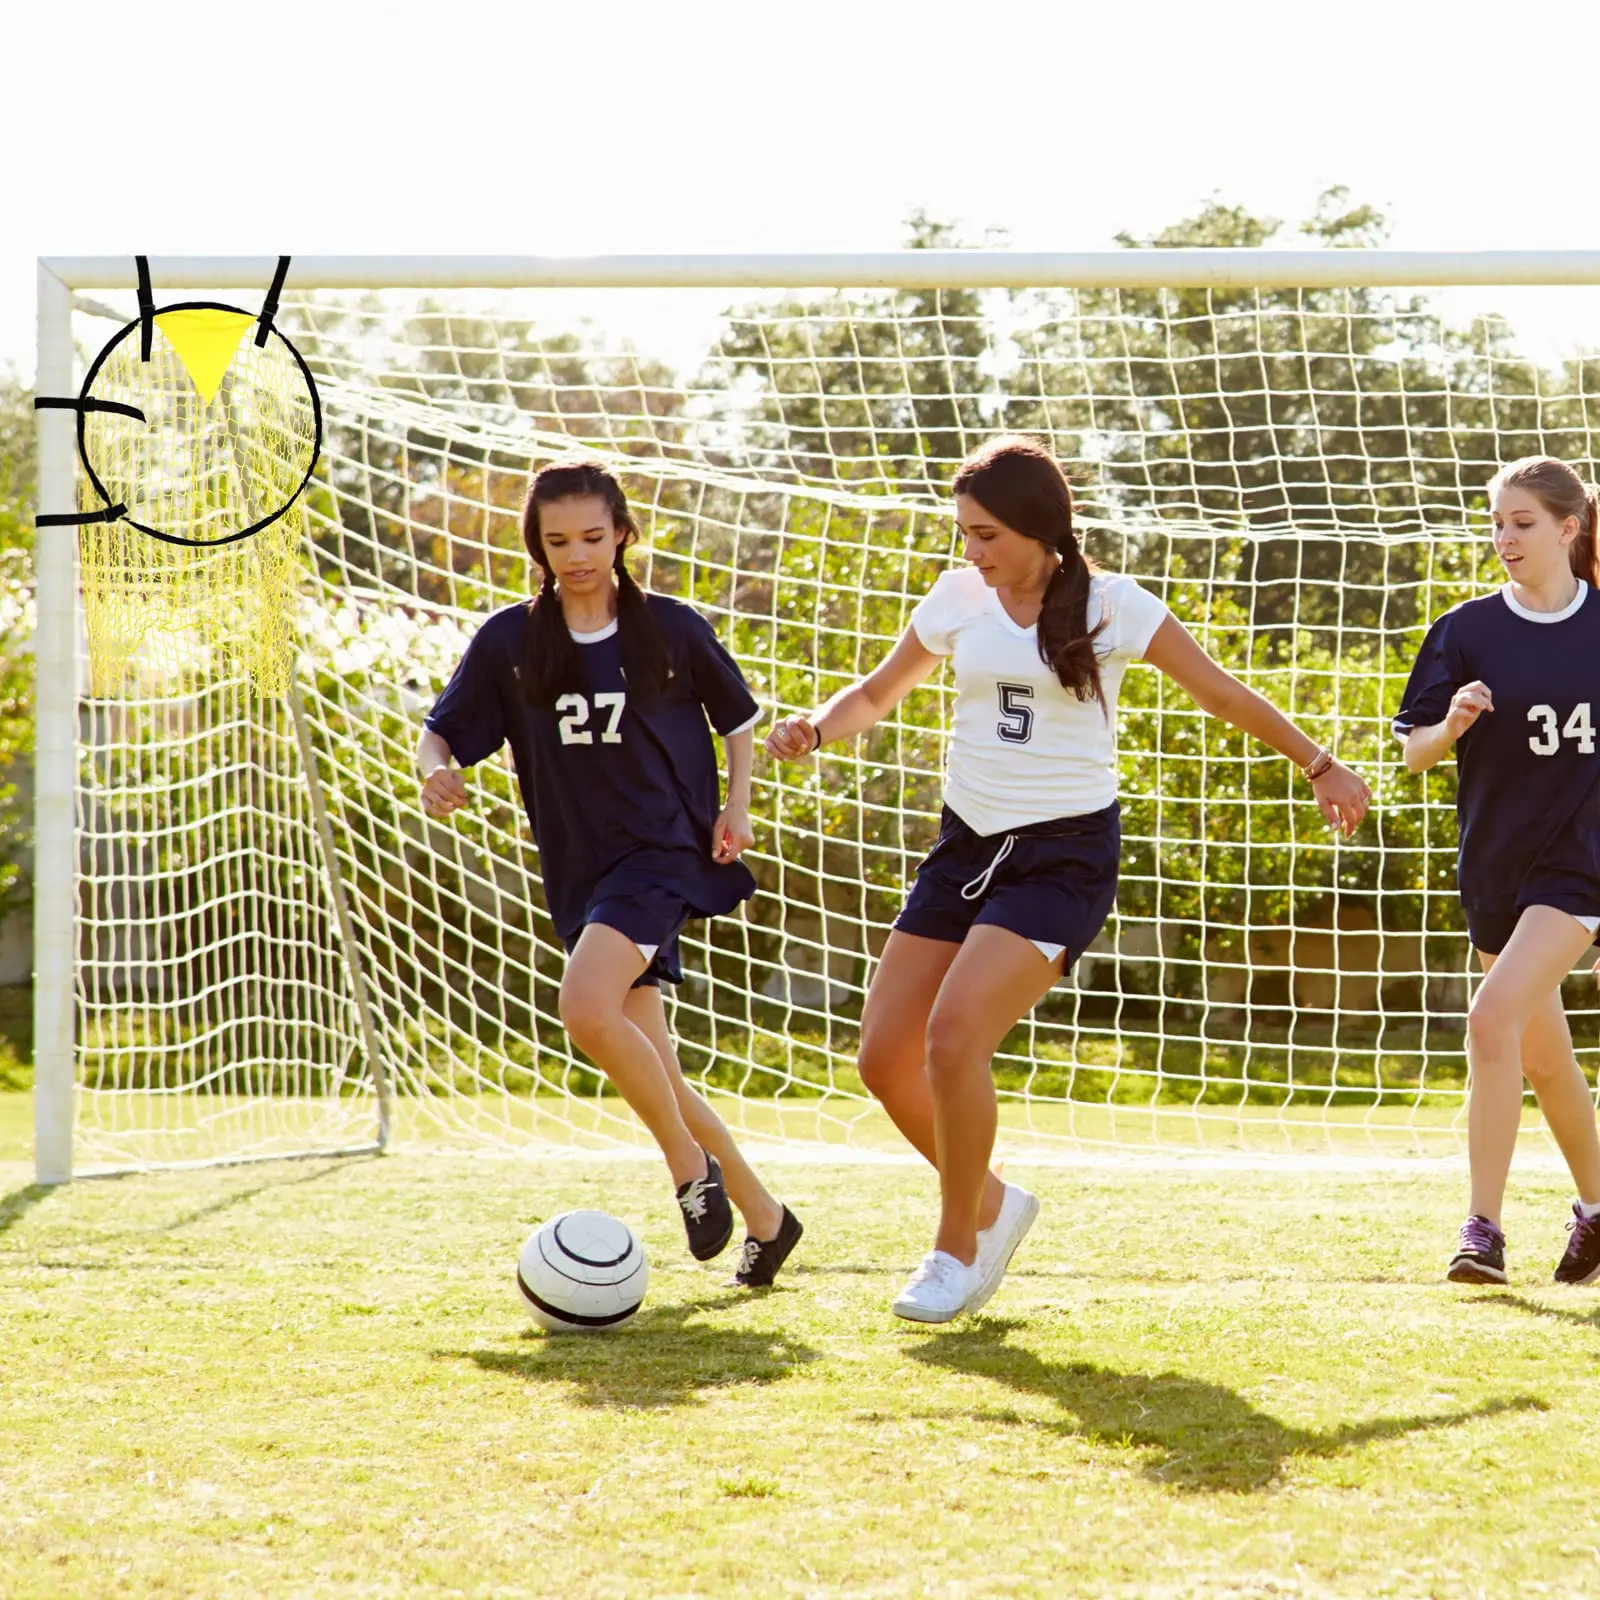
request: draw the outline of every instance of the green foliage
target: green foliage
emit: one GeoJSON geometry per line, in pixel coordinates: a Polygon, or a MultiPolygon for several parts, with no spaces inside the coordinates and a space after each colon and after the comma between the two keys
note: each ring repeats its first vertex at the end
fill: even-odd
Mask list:
{"type": "Polygon", "coordinates": [[[32,1087],[34,1075],[31,1061],[25,1060],[8,1037],[0,1036],[0,1093],[25,1091],[32,1087]]]}
{"type": "MultiPolygon", "coordinates": [[[[902,290],[795,297],[736,311],[699,386],[736,397],[753,385],[758,398],[739,412],[743,435],[732,462],[776,478],[848,483],[865,489],[906,482],[936,487],[986,429],[985,411],[978,398],[988,385],[980,361],[988,345],[979,321],[982,298],[972,290],[902,290]]],[[[952,228],[917,212],[910,220],[908,244],[914,248],[952,248],[962,243],[952,228]]]]}
{"type": "MultiPolygon", "coordinates": [[[[524,588],[528,562],[517,523],[530,465],[526,427],[537,429],[536,460],[581,450],[588,440],[655,458],[683,454],[683,388],[669,368],[628,348],[610,349],[592,327],[544,334],[529,324],[461,314],[426,300],[403,320],[375,294],[353,306],[315,299],[297,302],[286,315],[291,334],[317,381],[333,385],[346,376],[351,342],[398,334],[406,345],[404,360],[380,380],[399,422],[390,430],[353,429],[328,415],[322,529],[316,536],[322,572],[337,585],[376,579],[420,601],[486,609],[524,588]],[[439,417],[469,410],[478,422],[471,435],[439,428],[439,417]]],[[[657,503],[668,509],[682,501],[669,490],[657,503]]]]}
{"type": "MultiPolygon", "coordinates": [[[[1216,658],[1373,778],[1380,803],[1355,843],[1336,846],[1288,764],[1209,717],[1147,667],[1128,673],[1120,717],[1125,849],[1120,924],[1162,929],[1162,960],[1121,965],[1111,986],[1058,991],[1039,1009],[1047,1037],[1019,1029],[998,1071],[1003,1088],[1120,1105],[1152,1098],[1282,1105],[1309,1088],[1331,1103],[1376,1104],[1453,1087],[1421,996],[1395,1007],[1299,1003],[1283,971],[1223,1000],[1213,990],[1218,969],[1250,967],[1253,934],[1352,912],[1433,970],[1427,939],[1456,932],[1452,768],[1405,776],[1386,727],[1429,618],[1483,586],[1485,542],[1464,537],[1496,456],[1536,448],[1587,459],[1586,395],[1600,392],[1600,360],[1577,363],[1558,381],[1519,355],[1499,321],[1452,329],[1415,298],[1379,290],[1239,290],[889,291],[761,297],[731,311],[726,333],[693,383],[592,335],[429,308],[403,324],[384,303],[298,306],[294,338],[330,390],[346,377],[347,341],[404,328],[405,349],[384,381],[385,428],[331,420],[330,464],[313,508],[318,569],[334,597],[377,580],[388,604],[331,609],[308,651],[317,676],[309,738],[380,1027],[409,1090],[600,1088],[552,1025],[562,957],[536,891],[539,865],[507,767],[479,766],[473,808],[443,828],[419,817],[412,766],[418,708],[440,690],[466,637],[450,618],[483,613],[528,589],[518,515],[529,463],[594,440],[638,466],[628,483],[647,536],[634,569],[712,618],[764,704],[779,713],[813,706],[881,661],[953,551],[944,483],[965,448],[998,426],[1038,430],[1083,471],[1081,524],[1090,554],[1156,588],[1216,658]]],[[[838,1002],[805,1017],[762,991],[797,943],[831,951],[828,978],[859,991],[938,812],[951,686],[936,680],[855,745],[793,768],[758,763],[754,799],[760,896],[747,917],[713,925],[703,986],[675,1014],[687,1064],[710,1084],[747,1093],[855,1091],[856,1008],[838,1002]]],[[[322,988],[346,999],[326,897],[283,834],[254,841],[201,740],[178,757],[156,724],[132,741],[127,787],[101,820],[126,832],[177,785],[222,817],[204,836],[153,841],[147,903],[111,913],[153,918],[167,949],[215,950],[224,972],[176,969],[177,979],[245,985],[275,940],[270,897],[214,894],[218,864],[258,847],[305,911],[275,980],[276,1018],[324,1075],[357,1069],[310,1044],[319,1027],[294,1013],[322,988]]],[[[270,1074],[247,1031],[208,1029],[181,1005],[160,1013],[164,1037],[128,1031],[90,1040],[98,1070],[149,1085],[207,1073],[238,1092],[270,1074]]],[[[1214,203],[1144,242],[1154,246],[1258,246],[1282,236],[1279,222],[1214,203]]],[[[1383,239],[1383,216],[1331,189],[1299,232],[1323,246],[1360,249],[1383,239]]],[[[944,223],[915,216],[912,245],[960,244],[944,223]]],[[[256,769],[286,728],[253,732],[256,769]]]]}
{"type": "Polygon", "coordinates": [[[31,768],[33,756],[32,659],[28,644],[32,629],[32,554],[35,477],[34,418],[31,389],[10,373],[0,375],[0,920],[30,905],[33,890],[22,860],[32,838],[31,819],[17,777],[31,768]]]}

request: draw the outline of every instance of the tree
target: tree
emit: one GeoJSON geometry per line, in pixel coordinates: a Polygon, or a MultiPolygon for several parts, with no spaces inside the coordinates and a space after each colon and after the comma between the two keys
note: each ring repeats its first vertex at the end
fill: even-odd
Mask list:
{"type": "MultiPolygon", "coordinates": [[[[375,295],[355,303],[314,300],[299,303],[290,315],[291,334],[317,380],[334,392],[357,349],[375,366],[377,391],[353,408],[329,409],[316,543],[324,573],[339,585],[376,579],[427,604],[487,610],[493,594],[523,587],[527,563],[517,522],[532,463],[589,445],[652,458],[683,452],[685,432],[682,386],[666,367],[627,348],[610,350],[592,330],[545,331],[526,316],[463,315],[428,301],[400,313],[375,295]],[[417,529],[438,529],[437,539],[417,529]]],[[[360,383],[373,384],[372,370],[363,370],[360,383]]]]}
{"type": "Polygon", "coordinates": [[[0,920],[26,908],[31,901],[31,880],[23,861],[31,844],[32,829],[17,775],[31,768],[33,759],[32,662],[29,640],[33,623],[33,585],[32,562],[36,463],[32,391],[14,374],[0,375],[0,920]]]}
{"type": "MultiPolygon", "coordinates": [[[[1037,297],[1007,418],[1013,425],[1047,429],[1064,456],[1095,464],[1083,501],[1092,519],[1240,537],[1208,558],[1232,575],[1236,599],[1282,655],[1302,628],[1333,649],[1342,631],[1412,627],[1429,565],[1429,538],[1460,533],[1497,461],[1531,450],[1569,451],[1581,435],[1572,407],[1553,415],[1538,368],[1515,353],[1505,325],[1490,317],[1463,331],[1447,327],[1422,298],[1381,289],[1095,290],[1037,297]]],[[[1124,246],[1260,246],[1279,236],[1281,223],[1215,203],[1147,240],[1120,237],[1124,246]]],[[[1365,248],[1381,243],[1388,231],[1383,215],[1337,188],[1325,192],[1300,234],[1327,248],[1365,248]]]]}
{"type": "MultiPolygon", "coordinates": [[[[698,386],[725,398],[720,412],[743,436],[726,454],[731,464],[792,481],[842,483],[858,489],[937,488],[989,425],[979,398],[988,382],[979,363],[988,347],[980,294],[970,290],[899,290],[880,293],[791,297],[730,312],[728,331],[712,354],[698,386]],[[744,409],[739,400],[754,393],[753,403],[744,409]]],[[[918,211],[908,221],[910,248],[950,248],[962,243],[953,228],[918,211]]]]}

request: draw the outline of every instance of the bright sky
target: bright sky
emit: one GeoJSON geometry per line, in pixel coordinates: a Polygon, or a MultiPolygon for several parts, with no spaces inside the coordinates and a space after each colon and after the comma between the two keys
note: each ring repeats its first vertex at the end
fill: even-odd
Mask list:
{"type": "MultiPolygon", "coordinates": [[[[8,16],[8,248],[0,259],[0,362],[33,370],[34,257],[43,254],[511,253],[550,254],[879,250],[897,246],[914,207],[1038,250],[1109,249],[1117,231],[1152,232],[1215,196],[1295,223],[1334,182],[1389,212],[1395,248],[1595,248],[1600,234],[1583,180],[1600,94],[1600,7],[1591,0],[1522,0],[1513,8],[1470,0],[1344,0],[1333,8],[1254,0],[1092,6],[1001,0],[965,4],[731,0],[469,0],[377,7],[340,0],[281,0],[249,10],[183,0],[146,12],[97,0],[28,0],[8,16]]],[[[1600,344],[1600,294],[1504,291],[1491,297],[1544,349],[1600,344]]]]}

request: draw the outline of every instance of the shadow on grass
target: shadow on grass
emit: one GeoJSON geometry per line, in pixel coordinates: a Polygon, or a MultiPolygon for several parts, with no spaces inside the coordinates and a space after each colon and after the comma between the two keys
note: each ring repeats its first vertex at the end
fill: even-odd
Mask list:
{"type": "Polygon", "coordinates": [[[0,1235],[17,1223],[38,1203],[55,1192],[59,1186],[34,1183],[0,1197],[0,1235]]]}
{"type": "MultiPolygon", "coordinates": [[[[341,1157],[315,1169],[259,1181],[229,1193],[214,1202],[165,1222],[96,1234],[90,1242],[96,1247],[127,1239],[174,1233],[268,1192],[321,1180],[348,1168],[356,1162],[378,1157],[341,1157]]],[[[33,1184],[0,1197],[0,1235],[19,1222],[35,1204],[60,1190],[62,1186],[33,1184]]],[[[40,1260],[39,1266],[60,1270],[93,1270],[113,1265],[120,1271],[132,1270],[136,1264],[123,1260],[114,1263],[68,1260],[40,1260]]],[[[150,1263],[152,1270],[170,1271],[170,1263],[150,1263]]],[[[137,1178],[141,1173],[118,1174],[115,1181],[137,1178]]]]}
{"type": "Polygon", "coordinates": [[[1543,1411],[1545,1403],[1531,1395],[1491,1400],[1470,1409],[1439,1415],[1381,1418],[1327,1430],[1301,1429],[1283,1424],[1226,1387],[1175,1373],[1125,1373],[1087,1363],[1053,1364],[1006,1340],[1020,1322],[986,1318],[966,1330],[933,1337],[908,1352],[923,1364],[997,1380],[1019,1391],[1043,1396],[1071,1415],[1061,1421],[1005,1417],[1065,1436],[1079,1436],[1157,1452],[1143,1469],[1146,1476],[1183,1490],[1249,1493],[1272,1485],[1290,1456],[1329,1457],[1372,1441],[1453,1426],[1507,1411],[1543,1411]]]}
{"type": "Polygon", "coordinates": [[[1510,1307],[1531,1315],[1591,1329],[1600,1333],[1600,1306],[1581,1312],[1540,1303],[1514,1293],[1496,1293],[1488,1295],[1472,1297],[1468,1303],[1479,1306],[1510,1307]]]}
{"type": "Polygon", "coordinates": [[[469,1360],[483,1370],[536,1382],[573,1385],[578,1405],[613,1408],[666,1408],[691,1403],[704,1391],[751,1383],[770,1384],[819,1359],[818,1351],[780,1332],[730,1328],[695,1321],[703,1313],[751,1303],[743,1291],[722,1296],[644,1310],[625,1326],[603,1334],[550,1335],[528,1332],[522,1349],[437,1350],[438,1359],[469,1360]]]}
{"type": "MultiPolygon", "coordinates": [[[[229,1192],[213,1202],[163,1223],[156,1223],[97,1236],[96,1244],[124,1238],[174,1233],[215,1215],[246,1203],[263,1194],[320,1181],[353,1169],[360,1164],[381,1159],[376,1155],[330,1157],[325,1164],[308,1170],[274,1169],[272,1176],[229,1192]]],[[[130,1173],[127,1177],[136,1177],[140,1174],[130,1173]]]]}

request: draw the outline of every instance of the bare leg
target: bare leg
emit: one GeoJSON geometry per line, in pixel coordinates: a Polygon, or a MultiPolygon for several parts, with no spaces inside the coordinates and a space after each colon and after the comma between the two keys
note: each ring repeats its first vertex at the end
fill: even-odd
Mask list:
{"type": "MultiPolygon", "coordinates": [[[[1559,986],[1592,938],[1569,914],[1549,907],[1531,906],[1524,910],[1505,949],[1488,963],[1488,972],[1473,1001],[1468,1018],[1468,1051],[1471,1081],[1468,1128],[1472,1212],[1500,1226],[1502,1204],[1521,1112],[1524,1036],[1536,1016],[1554,1000],[1559,1007],[1559,986]]],[[[1594,1138],[1592,1108],[1588,1109],[1590,1137],[1594,1138]]]]}
{"type": "Polygon", "coordinates": [[[941,1218],[934,1246],[969,1264],[976,1258],[980,1206],[993,1149],[998,1114],[990,1060],[1007,1033],[1051,988],[1062,971],[1061,957],[1049,962],[1031,942],[1007,930],[981,924],[970,931],[940,987],[927,1028],[928,1078],[932,1092],[937,1160],[941,1186],[941,1218]]]}
{"type": "MultiPolygon", "coordinates": [[[[1570,1031],[1559,990],[1554,990],[1535,1011],[1524,1030],[1520,1049],[1523,1074],[1533,1089],[1546,1120],[1572,1174],[1579,1198],[1587,1204],[1600,1203],[1600,1140],[1591,1090],[1575,1058],[1570,1031]]],[[[1486,972],[1491,969],[1496,957],[1479,953],[1486,972]]]]}
{"type": "MultiPolygon", "coordinates": [[[[880,1102],[908,1142],[934,1166],[938,1166],[933,1097],[928,1078],[926,1043],[928,1023],[943,980],[962,949],[960,944],[893,931],[871,981],[862,1016],[858,1066],[864,1085],[880,1102]]],[[[980,1205],[979,1228],[992,1226],[1003,1202],[1004,1184],[991,1172],[987,1175],[980,1205]]]]}
{"type": "Polygon", "coordinates": [[[782,1221],[782,1207],[760,1181],[739,1150],[729,1130],[698,1091],[693,1088],[684,1077],[667,1024],[660,988],[631,989],[624,1004],[625,1014],[651,1044],[671,1084],[683,1120],[697,1142],[720,1162],[728,1197],[744,1218],[748,1234],[763,1242],[777,1237],[782,1221]]]}
{"type": "Polygon", "coordinates": [[[647,965],[637,946],[622,933],[604,924],[587,924],[568,963],[560,991],[561,1020],[572,1042],[594,1061],[643,1122],[664,1153],[675,1188],[707,1174],[703,1151],[685,1121],[672,1084],[653,1043],[624,1011],[631,985],[647,965]]]}

